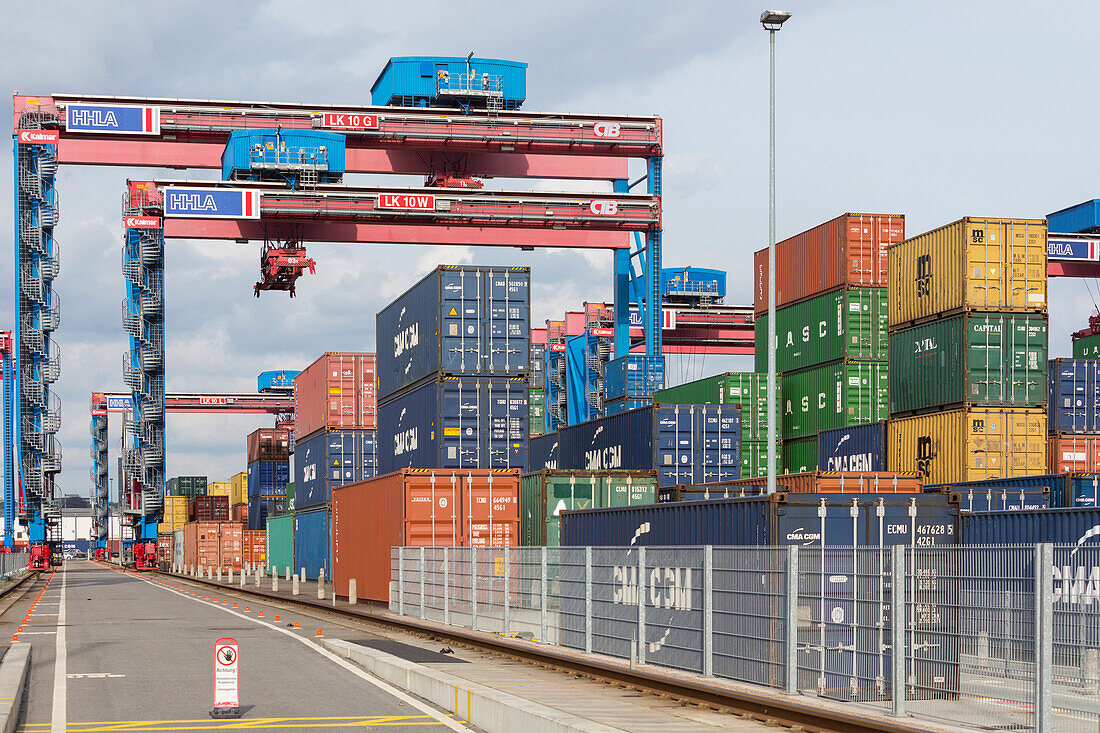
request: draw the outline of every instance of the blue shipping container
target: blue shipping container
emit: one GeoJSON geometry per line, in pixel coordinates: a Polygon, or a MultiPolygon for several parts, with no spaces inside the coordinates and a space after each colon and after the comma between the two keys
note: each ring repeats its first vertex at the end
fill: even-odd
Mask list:
{"type": "Polygon", "coordinates": [[[247,492],[249,497],[257,496],[270,497],[286,497],[286,486],[290,481],[290,474],[289,461],[277,461],[267,460],[250,462],[247,467],[247,492]]]}
{"type": "Polygon", "coordinates": [[[1081,233],[1097,231],[1100,227],[1100,199],[1093,199],[1047,215],[1049,233],[1081,233]]]}
{"type": "Polygon", "coordinates": [[[518,376],[528,374],[530,358],[530,268],[524,267],[440,266],[377,314],[377,365],[379,400],[385,400],[412,385],[439,372],[455,375],[480,376],[518,376]]]}
{"type": "MultiPolygon", "coordinates": [[[[464,85],[468,73],[466,57],[433,56],[391,57],[371,87],[372,105],[415,106],[419,107],[432,106],[436,96],[441,71],[446,71],[447,86],[464,85]]],[[[526,76],[527,64],[523,62],[473,57],[470,61],[469,75],[473,77],[475,86],[480,84],[481,74],[488,74],[494,83],[499,77],[504,110],[518,109],[526,98],[526,76]]]]}
{"type": "Polygon", "coordinates": [[[610,401],[633,397],[651,397],[654,392],[664,388],[665,366],[665,358],[631,354],[610,361],[605,365],[604,374],[605,400],[610,401]]]}
{"type": "Polygon", "coordinates": [[[543,344],[532,344],[531,349],[530,372],[530,386],[533,388],[541,388],[545,387],[545,358],[546,346],[543,344]]]}
{"type": "Polygon", "coordinates": [[[231,132],[222,156],[222,168],[223,180],[271,180],[273,176],[301,170],[301,164],[311,164],[318,173],[318,181],[326,183],[339,183],[345,171],[345,135],[319,130],[287,129],[272,129],[239,130],[231,132]]]}
{"type": "Polygon", "coordinates": [[[610,416],[615,415],[632,410],[652,405],[652,398],[625,398],[611,401],[605,402],[604,407],[605,416],[610,416]]]}
{"type": "Polygon", "coordinates": [[[556,431],[539,436],[530,436],[528,444],[528,466],[524,472],[533,472],[545,469],[556,469],[559,456],[559,435],[556,431]]]}
{"type": "Polygon", "coordinates": [[[961,508],[970,511],[995,511],[1018,510],[1022,508],[1039,508],[1042,495],[1049,498],[1049,506],[1055,508],[1077,508],[1097,506],[1100,493],[1100,474],[1082,473],[1063,473],[945,484],[929,484],[924,487],[927,492],[949,491],[960,495],[961,508]],[[988,509],[969,507],[970,502],[968,498],[971,494],[977,497],[992,494],[988,509]]]}
{"type": "Polygon", "coordinates": [[[679,296],[724,298],[726,294],[726,271],[706,268],[686,267],[684,268],[662,268],[661,275],[663,296],[679,296]]]}
{"type": "Polygon", "coordinates": [[[280,370],[276,371],[266,371],[259,374],[257,392],[287,392],[293,390],[293,380],[300,372],[300,370],[280,370]]]}
{"type": "Polygon", "coordinates": [[[457,377],[445,376],[424,383],[379,405],[379,435],[385,436],[378,449],[380,475],[404,468],[517,468],[526,468],[529,425],[528,388],[526,381],[518,377],[457,377]]]}
{"type": "Polygon", "coordinates": [[[1057,359],[1049,361],[1049,400],[1048,409],[1049,433],[1091,433],[1100,432],[1100,359],[1057,359]]]}
{"type": "Polygon", "coordinates": [[[331,513],[327,508],[305,512],[295,512],[294,517],[294,556],[296,564],[299,568],[305,568],[307,579],[316,579],[320,570],[324,570],[326,581],[331,580],[331,548],[330,544],[331,532],[331,513]]]}
{"type": "Polygon", "coordinates": [[[251,496],[248,500],[248,530],[265,530],[267,526],[267,518],[275,516],[280,516],[286,514],[286,500],[256,496],[251,496]]]}
{"type": "Polygon", "coordinates": [[[871,423],[823,430],[818,433],[818,457],[817,466],[819,470],[838,471],[886,471],[887,421],[878,421],[871,423]]]}
{"type": "Polygon", "coordinates": [[[297,443],[295,454],[295,500],[297,510],[330,504],[332,498],[332,488],[375,477],[378,464],[376,430],[323,430],[297,443]]]}
{"type": "Polygon", "coordinates": [[[658,486],[706,483],[739,478],[741,467],[741,413],[738,405],[658,404],[570,426],[559,431],[560,441],[558,468],[598,470],[624,469],[658,470],[658,486]]]}

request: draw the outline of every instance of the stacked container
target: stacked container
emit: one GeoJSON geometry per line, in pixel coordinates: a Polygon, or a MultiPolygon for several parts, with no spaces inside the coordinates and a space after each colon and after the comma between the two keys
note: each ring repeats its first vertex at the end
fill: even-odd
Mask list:
{"type": "Polygon", "coordinates": [[[325,428],[344,430],[373,430],[377,428],[377,380],[375,355],[370,353],[326,352],[294,378],[295,418],[295,440],[299,441],[325,428]]]}
{"type": "Polygon", "coordinates": [[[235,511],[246,515],[248,498],[248,486],[247,471],[243,471],[231,476],[229,481],[231,485],[230,494],[230,498],[231,514],[235,511]],[[235,510],[235,507],[242,506],[245,508],[235,510]]]}
{"type": "Polygon", "coordinates": [[[248,529],[253,530],[265,529],[268,516],[285,513],[286,495],[286,487],[290,479],[290,466],[287,460],[268,460],[249,463],[247,469],[248,521],[248,529]]]}
{"type": "Polygon", "coordinates": [[[545,391],[541,388],[529,388],[529,435],[533,437],[545,434],[546,430],[545,401],[545,391]]]}
{"type": "MultiPolygon", "coordinates": [[[[664,388],[665,378],[665,362],[663,356],[652,357],[641,354],[629,354],[608,362],[604,368],[604,415],[613,415],[653,403],[655,393],[664,388]]],[[[694,400],[677,400],[668,401],[690,402],[694,400]]]]}
{"type": "Polygon", "coordinates": [[[180,476],[166,481],[165,496],[183,496],[189,499],[196,496],[205,495],[207,486],[207,476],[180,476]]]}
{"type": "MultiPolygon", "coordinates": [[[[776,244],[776,363],[781,376],[782,401],[778,403],[785,470],[804,471],[817,469],[817,437],[818,431],[883,420],[887,417],[887,247],[904,239],[904,216],[898,215],[848,213],[776,244]]],[[[756,371],[766,373],[768,364],[768,252],[765,248],[755,253],[756,371]]]]}
{"type": "Polygon", "coordinates": [[[378,314],[379,427],[383,438],[379,450],[379,473],[387,473],[406,468],[519,468],[525,466],[529,426],[528,375],[530,371],[530,268],[440,266],[378,314]]]}
{"type": "Polygon", "coordinates": [[[159,530],[166,532],[174,532],[182,529],[189,520],[189,498],[185,496],[165,496],[163,512],[159,530]]]}
{"type": "Polygon", "coordinates": [[[529,436],[543,435],[546,431],[545,406],[546,402],[545,390],[546,384],[545,373],[547,330],[543,328],[532,328],[531,333],[529,387],[529,436]]]}
{"type": "Polygon", "coordinates": [[[1048,450],[1049,466],[1051,473],[1100,471],[1100,359],[1056,359],[1049,362],[1049,445],[1048,450]]]}
{"type": "Polygon", "coordinates": [[[189,507],[189,520],[203,522],[226,522],[230,521],[228,497],[224,496],[199,496],[190,500],[189,507]]]}
{"type": "Polygon", "coordinates": [[[291,514],[286,516],[271,517],[266,520],[266,548],[267,566],[273,568],[277,571],[282,572],[289,567],[294,573],[298,572],[294,554],[294,518],[291,514]]]}
{"type": "Polygon", "coordinates": [[[559,516],[562,511],[603,507],[632,506],[640,504],[652,504],[656,500],[657,478],[655,471],[619,471],[542,470],[522,475],[520,486],[521,544],[525,546],[557,546],[559,542],[559,516]]]}
{"type": "Polygon", "coordinates": [[[890,412],[888,465],[893,470],[920,471],[931,484],[1039,474],[1046,472],[1047,375],[1046,224],[1041,220],[966,218],[892,246],[889,250],[890,412]]]}

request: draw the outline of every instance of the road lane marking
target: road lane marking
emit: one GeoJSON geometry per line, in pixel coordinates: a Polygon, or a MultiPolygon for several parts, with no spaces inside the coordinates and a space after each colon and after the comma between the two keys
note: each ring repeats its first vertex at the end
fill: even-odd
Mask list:
{"type": "MultiPolygon", "coordinates": [[[[427,715],[416,716],[382,715],[376,716],[297,718],[271,718],[220,720],[202,720],[105,721],[101,722],[71,723],[67,733],[100,733],[124,731],[192,731],[258,729],[268,730],[279,729],[357,728],[372,727],[433,726],[438,727],[441,723],[427,715]]],[[[25,724],[18,729],[21,733],[44,732],[46,724],[25,724]]]]}
{"type": "Polygon", "coordinates": [[[57,616],[56,642],[54,668],[54,682],[51,733],[66,733],[67,725],[66,629],[65,624],[65,601],[67,578],[67,572],[63,567],[60,587],[59,608],[57,616]]]}

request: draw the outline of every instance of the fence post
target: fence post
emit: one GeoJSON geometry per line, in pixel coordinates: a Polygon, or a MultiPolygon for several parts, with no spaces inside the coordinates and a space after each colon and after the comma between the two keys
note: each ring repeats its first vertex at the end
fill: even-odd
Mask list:
{"type": "Polygon", "coordinates": [[[547,628],[548,622],[547,599],[548,593],[547,589],[548,581],[548,553],[547,549],[544,545],[541,549],[541,578],[540,601],[540,641],[547,642],[547,628]]]}
{"type": "Polygon", "coordinates": [[[450,624],[449,593],[449,548],[444,546],[443,551],[443,620],[444,624],[450,624]]]}
{"type": "Polygon", "coordinates": [[[890,683],[892,707],[891,714],[899,717],[905,715],[905,672],[906,666],[905,621],[907,614],[905,592],[906,582],[905,545],[893,545],[891,549],[891,563],[890,620],[890,662],[891,676],[890,683]]]}
{"type": "Polygon", "coordinates": [[[478,630],[478,578],[477,555],[477,546],[470,547],[470,569],[471,585],[471,630],[478,630]]]}
{"type": "Polygon", "coordinates": [[[419,606],[419,617],[421,620],[425,619],[425,580],[426,572],[425,547],[421,545],[419,556],[420,593],[419,606]]]}
{"type": "Polygon", "coordinates": [[[504,548],[503,571],[504,582],[503,599],[503,631],[505,635],[510,634],[510,597],[509,593],[510,577],[510,553],[507,547],[504,548]]]}
{"type": "Polygon", "coordinates": [[[638,652],[637,656],[639,664],[646,664],[645,649],[645,629],[646,625],[645,608],[645,569],[646,565],[645,561],[646,551],[645,547],[638,548],[638,577],[637,581],[638,605],[638,652]]]}
{"type": "Polygon", "coordinates": [[[703,646],[702,674],[706,677],[713,677],[713,546],[707,544],[704,548],[703,568],[703,646]]]}
{"type": "Polygon", "coordinates": [[[1052,715],[1053,651],[1052,645],[1053,623],[1053,545],[1048,542],[1035,546],[1034,568],[1035,578],[1035,673],[1034,677],[1035,691],[1035,720],[1034,725],[1035,733],[1053,733],[1052,715]]]}
{"type": "Polygon", "coordinates": [[[585,583],[584,612],[585,634],[585,652],[592,653],[592,640],[593,636],[592,621],[592,546],[585,546],[585,569],[584,573],[585,583]]]}
{"type": "Polygon", "coordinates": [[[798,545],[789,545],[786,550],[785,596],[786,600],[785,615],[785,639],[784,643],[785,659],[785,692],[792,695],[797,694],[798,687],[797,682],[798,672],[797,668],[799,562],[798,545]]]}
{"type": "Polygon", "coordinates": [[[405,592],[404,573],[404,547],[397,547],[398,569],[398,614],[404,616],[404,596],[405,592]]]}

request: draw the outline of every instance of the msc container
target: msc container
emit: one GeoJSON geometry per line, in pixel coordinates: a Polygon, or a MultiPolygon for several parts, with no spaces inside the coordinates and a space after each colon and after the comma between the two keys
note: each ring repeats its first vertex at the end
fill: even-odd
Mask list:
{"type": "Polygon", "coordinates": [[[377,314],[378,362],[378,381],[381,398],[386,400],[412,385],[441,372],[451,375],[480,376],[525,376],[530,370],[530,267],[484,267],[449,265],[438,267],[377,314]]]}
{"type": "Polygon", "coordinates": [[[331,490],[335,486],[358,482],[375,476],[378,458],[376,430],[338,430],[326,429],[297,442],[294,465],[295,476],[293,497],[288,495],[288,501],[292,500],[297,510],[326,505],[331,502],[331,490]]]}
{"type": "Polygon", "coordinates": [[[929,493],[944,492],[957,494],[962,511],[995,511],[1010,510],[1027,511],[1065,505],[1068,484],[1067,475],[1042,475],[978,481],[937,484],[926,484],[924,490],[929,493]]]}
{"type": "Polygon", "coordinates": [[[982,218],[968,217],[889,247],[889,326],[894,327],[961,311],[1029,311],[1046,313],[1047,263],[1046,223],[1042,220],[982,218]]]}
{"type": "Polygon", "coordinates": [[[558,468],[597,470],[658,470],[658,485],[665,486],[687,483],[703,483],[740,477],[741,420],[739,406],[732,405],[667,404],[662,403],[574,425],[558,431],[560,442],[558,468]]]}
{"type": "Polygon", "coordinates": [[[293,381],[296,376],[300,374],[300,370],[272,370],[262,372],[258,375],[257,382],[257,391],[263,393],[271,392],[284,393],[293,391],[293,381]]]}
{"type": "Polygon", "coordinates": [[[285,497],[287,484],[290,480],[289,462],[285,460],[279,461],[257,461],[247,464],[247,485],[249,498],[260,496],[265,497],[285,497]]]}
{"type": "Polygon", "coordinates": [[[1100,435],[1055,435],[1050,437],[1048,450],[1049,454],[1049,470],[1053,473],[1078,472],[1100,472],[1100,435]]]}
{"type": "Polygon", "coordinates": [[[971,312],[892,332],[890,337],[889,370],[890,413],[894,416],[952,406],[961,407],[965,405],[1019,407],[1042,407],[1047,401],[1047,364],[1048,318],[1043,314],[971,312]]]}
{"type": "MultiPolygon", "coordinates": [[[[768,457],[766,440],[743,440],[741,444],[741,478],[763,477],[767,475],[767,465],[768,457]]],[[[776,443],[776,461],[777,473],[781,473],[784,465],[784,455],[782,443],[776,443]]]]}
{"type": "Polygon", "coordinates": [[[627,398],[650,398],[657,391],[663,388],[665,377],[665,361],[663,356],[656,357],[634,354],[630,354],[619,358],[608,361],[604,367],[604,397],[607,402],[627,398]]]}
{"type": "Polygon", "coordinates": [[[295,564],[290,567],[305,568],[307,578],[316,578],[322,569],[326,579],[331,578],[330,549],[330,511],[325,508],[302,512],[296,512],[293,516],[294,540],[294,556],[295,564]]]}
{"type": "Polygon", "coordinates": [[[882,420],[888,417],[888,366],[882,362],[840,362],[782,375],[782,436],[785,441],[799,438],[814,437],[821,430],[882,420]]]}
{"type": "Polygon", "coordinates": [[[345,171],[346,135],[321,130],[281,128],[238,130],[230,132],[221,160],[223,180],[276,180],[288,171],[301,170],[307,165],[317,173],[317,181],[323,183],[340,183],[345,171]]]}
{"type": "Polygon", "coordinates": [[[520,544],[526,546],[557,546],[559,537],[558,528],[559,516],[562,511],[607,506],[628,506],[653,503],[656,497],[656,471],[588,471],[544,470],[523,475],[520,484],[520,503],[521,521],[520,544]]]}
{"type": "Polygon", "coordinates": [[[499,59],[440,56],[390,57],[372,86],[371,91],[371,105],[410,106],[419,107],[436,106],[437,90],[441,71],[446,71],[446,86],[463,87],[468,76],[472,78],[476,89],[480,82],[482,74],[488,74],[493,81],[500,80],[501,101],[503,109],[519,109],[526,96],[526,63],[499,59]]]}
{"type": "Polygon", "coordinates": [[[1080,338],[1074,338],[1072,342],[1072,354],[1074,358],[1083,359],[1093,359],[1100,358],[1100,334],[1093,334],[1080,338]]]}
{"type": "Polygon", "coordinates": [[[557,431],[540,436],[531,436],[528,445],[528,464],[526,469],[529,473],[546,469],[556,469],[559,460],[560,448],[559,435],[557,431]]]}
{"type": "Polygon", "coordinates": [[[817,440],[817,465],[821,470],[834,471],[887,471],[887,420],[844,427],[820,431],[817,440]]]}
{"type": "Polygon", "coordinates": [[[514,546],[519,541],[519,472],[515,470],[466,469],[459,471],[405,469],[401,471],[335,489],[332,508],[334,589],[338,595],[347,596],[349,578],[356,578],[358,594],[365,599],[387,602],[389,598],[391,548],[401,546],[514,546]]]}
{"type": "Polygon", "coordinates": [[[1000,408],[971,408],[900,418],[891,421],[888,436],[888,463],[892,470],[920,472],[927,483],[945,483],[1046,474],[1046,411],[1042,409],[1000,408]]]}
{"type": "MultiPolygon", "coordinates": [[[[780,307],[846,286],[859,287],[885,286],[887,281],[887,246],[904,241],[904,216],[881,214],[845,214],[776,244],[777,279],[776,305],[780,307]]],[[[765,247],[754,254],[754,310],[757,315],[768,312],[768,251],[765,247]]]]}
{"type": "Polygon", "coordinates": [[[1048,408],[1050,433],[1100,433],[1100,359],[1056,359],[1049,362],[1049,403],[1048,408]]]}
{"type": "Polygon", "coordinates": [[[248,462],[263,460],[289,460],[290,452],[290,431],[278,428],[261,428],[254,431],[247,436],[247,458],[248,462]]]}
{"type": "Polygon", "coordinates": [[[783,441],[783,460],[781,473],[800,473],[817,470],[818,466],[817,459],[818,445],[816,437],[809,437],[800,439],[783,441]]]}
{"type": "Polygon", "coordinates": [[[1062,233],[1091,233],[1096,231],[1100,225],[1100,199],[1095,199],[1062,209],[1047,216],[1048,227],[1051,232],[1062,233]]]}
{"type": "MultiPolygon", "coordinates": [[[[546,343],[531,343],[530,370],[529,369],[530,378],[530,384],[532,388],[545,388],[546,343]]],[[[533,329],[533,331],[541,330],[543,334],[542,338],[545,340],[545,329],[533,329]]]]}
{"type": "Polygon", "coordinates": [[[670,297],[680,299],[723,299],[726,294],[727,272],[722,270],[694,267],[685,267],[681,268],[662,268],[661,273],[662,293],[663,297],[670,297]]]}
{"type": "MultiPolygon", "coordinates": [[[[758,441],[767,439],[767,369],[763,373],[747,372],[739,373],[729,372],[664,389],[654,394],[654,401],[664,403],[691,403],[695,404],[710,403],[735,404],[741,406],[743,441],[758,441]]],[[[782,404],[782,388],[777,380],[777,407],[782,404]]]]}
{"type": "MultiPolygon", "coordinates": [[[[884,287],[868,288],[844,288],[777,310],[776,353],[777,371],[784,372],[803,369],[816,365],[841,360],[886,361],[888,349],[887,322],[887,293],[884,287]]],[[[767,349],[768,317],[765,313],[757,316],[754,327],[756,371],[767,373],[767,349]]]]}
{"type": "Polygon", "coordinates": [[[377,429],[377,383],[375,355],[370,353],[354,353],[326,352],[294,378],[295,422],[295,436],[308,436],[323,428],[348,429],[377,429]]]}
{"type": "Polygon", "coordinates": [[[379,474],[388,473],[405,468],[524,468],[527,464],[527,447],[529,436],[528,385],[523,377],[460,377],[440,375],[437,379],[423,383],[380,405],[380,433],[388,443],[379,446],[379,474]]]}

